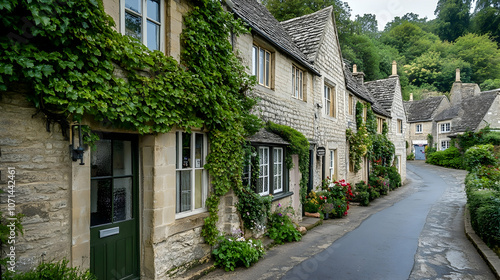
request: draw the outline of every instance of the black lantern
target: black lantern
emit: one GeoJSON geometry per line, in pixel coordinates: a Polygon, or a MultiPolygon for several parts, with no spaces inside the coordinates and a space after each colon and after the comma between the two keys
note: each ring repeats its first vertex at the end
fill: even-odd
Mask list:
{"type": "Polygon", "coordinates": [[[85,150],[83,146],[82,137],[81,124],[77,124],[77,125],[72,125],[71,128],[71,140],[70,151],[72,158],[73,162],[74,161],[80,160],[80,165],[84,165],[83,158],[84,150],[85,150]],[[78,126],[78,131],[77,129],[78,137],[78,147],[76,147],[75,142],[75,129],[73,129],[77,126],[78,126]]]}

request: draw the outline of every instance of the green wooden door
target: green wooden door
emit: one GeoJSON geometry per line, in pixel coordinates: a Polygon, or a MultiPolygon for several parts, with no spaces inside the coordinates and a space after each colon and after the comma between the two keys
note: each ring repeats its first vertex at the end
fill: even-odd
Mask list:
{"type": "Polygon", "coordinates": [[[118,279],[139,279],[138,207],[137,148],[137,138],[130,135],[116,134],[104,134],[96,144],[96,148],[91,153],[91,237],[90,266],[91,272],[95,274],[99,280],[118,279]]]}

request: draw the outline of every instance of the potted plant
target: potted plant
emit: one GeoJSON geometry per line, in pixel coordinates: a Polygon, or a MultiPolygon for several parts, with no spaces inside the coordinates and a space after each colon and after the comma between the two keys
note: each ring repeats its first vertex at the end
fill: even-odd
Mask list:
{"type": "Polygon", "coordinates": [[[324,215],[324,220],[325,220],[329,219],[329,215],[332,211],[334,207],[332,203],[324,203],[326,204],[322,205],[322,211],[324,215]]]}

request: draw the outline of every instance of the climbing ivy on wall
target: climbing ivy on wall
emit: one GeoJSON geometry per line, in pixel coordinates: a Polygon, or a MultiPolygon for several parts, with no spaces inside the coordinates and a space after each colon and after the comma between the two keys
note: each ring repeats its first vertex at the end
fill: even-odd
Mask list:
{"type": "Polygon", "coordinates": [[[363,110],[364,106],[359,100],[356,104],[356,115],[355,115],[357,127],[357,131],[355,132],[350,128],[346,130],[346,137],[349,144],[349,159],[353,164],[355,174],[361,169],[361,162],[363,157],[368,153],[371,148],[371,142],[367,130],[366,126],[363,121],[363,110]]]}
{"type": "Polygon", "coordinates": [[[192,2],[194,8],[184,18],[185,29],[182,34],[183,50],[181,55],[182,65],[158,51],[152,51],[131,37],[121,35],[113,30],[114,21],[105,13],[101,2],[94,0],[67,0],[21,1],[0,0],[0,49],[0,92],[10,90],[20,84],[27,88],[27,98],[47,116],[59,116],[59,121],[81,121],[84,116],[90,116],[104,125],[128,129],[143,134],[168,132],[174,127],[189,130],[194,127],[204,127],[208,128],[211,147],[206,166],[213,179],[213,189],[206,202],[210,215],[206,220],[202,233],[208,243],[213,244],[218,233],[216,226],[219,200],[231,187],[240,188],[244,137],[258,130],[261,122],[249,111],[256,102],[246,94],[254,83],[232,51],[231,45],[227,39],[231,32],[236,35],[246,32],[241,22],[223,10],[220,1],[198,0],[192,2]]]}

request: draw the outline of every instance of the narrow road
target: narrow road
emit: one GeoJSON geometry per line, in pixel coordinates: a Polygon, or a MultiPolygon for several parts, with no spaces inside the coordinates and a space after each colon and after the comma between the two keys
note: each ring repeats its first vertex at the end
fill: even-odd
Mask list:
{"type": "Polygon", "coordinates": [[[238,269],[234,272],[215,271],[201,279],[334,279],[398,279],[495,279],[489,268],[481,258],[464,234],[463,215],[466,200],[462,182],[467,172],[428,165],[420,161],[408,162],[407,172],[409,184],[376,200],[368,207],[352,207],[347,218],[325,221],[323,225],[312,230],[304,237],[302,241],[272,248],[263,260],[248,269],[238,269]]]}

